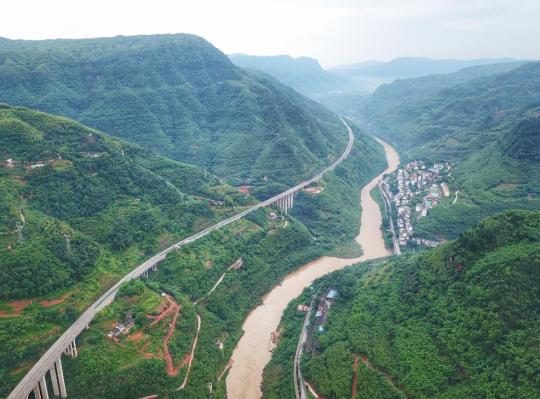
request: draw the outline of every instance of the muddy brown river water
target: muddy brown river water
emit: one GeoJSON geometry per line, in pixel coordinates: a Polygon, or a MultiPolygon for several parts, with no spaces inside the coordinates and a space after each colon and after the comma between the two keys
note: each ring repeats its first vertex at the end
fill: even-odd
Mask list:
{"type": "Polygon", "coordinates": [[[372,189],[376,186],[384,174],[394,171],[399,163],[399,157],[394,148],[381,140],[377,140],[384,147],[388,165],[387,169],[364,186],[361,191],[361,204],[362,208],[360,232],[355,239],[361,246],[364,253],[361,257],[349,259],[330,257],[322,257],[303,266],[286,277],[281,285],[275,286],[263,299],[263,303],[250,313],[243,324],[244,333],[232,355],[233,364],[226,379],[227,399],[257,399],[261,397],[260,385],[262,381],[263,369],[270,360],[269,342],[271,333],[277,329],[283,313],[289,302],[299,296],[304,289],[312,284],[314,280],[326,274],[358,262],[390,255],[389,251],[385,247],[380,227],[382,219],[379,207],[369,194],[372,189]]]}

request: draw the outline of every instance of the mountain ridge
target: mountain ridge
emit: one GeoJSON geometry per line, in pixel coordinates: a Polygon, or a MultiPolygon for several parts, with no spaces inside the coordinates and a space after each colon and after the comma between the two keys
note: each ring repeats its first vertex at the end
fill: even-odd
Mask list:
{"type": "Polygon", "coordinates": [[[242,184],[247,180],[265,184],[265,176],[275,183],[288,184],[310,174],[339,154],[346,144],[346,133],[337,116],[272,79],[258,73],[245,71],[233,65],[224,54],[202,38],[192,35],[167,35],[43,41],[33,42],[20,41],[10,48],[0,49],[0,101],[29,107],[66,116],[113,135],[133,141],[170,158],[202,166],[235,184],[242,184]]]}

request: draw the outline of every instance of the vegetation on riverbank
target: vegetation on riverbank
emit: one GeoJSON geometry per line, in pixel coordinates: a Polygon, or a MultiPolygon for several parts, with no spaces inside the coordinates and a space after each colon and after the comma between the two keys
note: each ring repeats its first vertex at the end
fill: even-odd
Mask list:
{"type": "MultiPolygon", "coordinates": [[[[339,296],[331,308],[325,331],[318,338],[320,352],[313,356],[306,356],[303,363],[304,375],[314,386],[318,393],[327,397],[351,398],[354,355],[364,355],[371,366],[361,365],[356,397],[400,397],[441,398],[464,397],[491,398],[495,397],[534,398],[540,394],[540,388],[535,378],[540,371],[538,347],[539,272],[540,212],[508,211],[489,218],[463,234],[455,241],[422,253],[391,259],[370,273],[361,273],[364,265],[358,265],[323,278],[317,283],[338,288],[339,296]],[[349,283],[345,280],[347,275],[353,275],[349,283]]],[[[265,397],[277,397],[276,393],[290,388],[290,377],[276,369],[273,360],[265,374],[265,397]]],[[[275,355],[291,353],[292,342],[279,344],[275,355]]],[[[300,324],[292,310],[288,310],[283,325],[300,324]]]]}
{"type": "MultiPolygon", "coordinates": [[[[230,205],[247,205],[251,198],[234,191],[211,175],[192,166],[177,163],[68,120],[21,108],[3,106],[1,110],[6,125],[1,138],[4,142],[2,157],[12,159],[13,167],[1,169],[3,207],[9,211],[2,221],[3,230],[10,233],[2,237],[9,268],[2,269],[5,286],[15,291],[1,291],[5,300],[0,307],[0,333],[3,337],[0,373],[4,381],[2,394],[7,392],[28,369],[32,363],[94,299],[116,280],[151,254],[185,236],[235,212],[230,205]],[[47,268],[33,269],[44,259],[51,261],[56,274],[77,273],[62,280],[41,275],[47,268]],[[26,303],[20,313],[14,310],[12,299],[34,297],[35,304],[26,303]],[[23,243],[17,244],[16,222],[21,221],[20,208],[24,216],[23,243]],[[16,280],[27,285],[35,280],[42,291],[16,289],[16,280]],[[69,263],[86,253],[95,256],[86,264],[77,260],[75,268],[69,263]],[[27,257],[40,248],[46,253],[42,258],[27,257]],[[10,273],[19,264],[29,273],[10,273]],[[41,304],[43,296],[53,299],[47,307],[41,304]],[[94,248],[85,252],[81,243],[89,242],[94,248]],[[57,285],[46,286],[48,281],[57,285]]],[[[290,260],[278,265],[260,258],[283,257],[279,251],[272,255],[269,247],[252,256],[266,272],[237,283],[238,295],[245,289],[251,293],[236,313],[221,315],[222,322],[237,330],[226,332],[236,341],[239,337],[239,325],[249,310],[255,306],[264,293],[295,268],[333,249],[347,237],[353,238],[359,210],[357,198],[360,184],[375,175],[384,167],[382,149],[369,138],[358,136],[351,156],[333,173],[323,179],[324,192],[298,197],[294,204],[298,206],[311,199],[314,212],[308,231],[300,223],[303,217],[301,213],[288,220],[286,230],[298,231],[293,239],[307,238],[303,245],[282,250],[290,260]],[[280,267],[286,268],[277,273],[268,272],[280,267]],[[333,206],[340,210],[332,215],[333,206]]],[[[134,384],[134,388],[125,392],[127,398],[142,387],[136,381],[149,381],[152,377],[137,379],[142,369],[122,371],[138,354],[135,343],[126,342],[125,356],[115,348],[108,348],[102,341],[114,318],[121,318],[116,303],[89,332],[90,338],[83,337],[80,357],[76,361],[66,360],[66,370],[72,374],[86,373],[95,377],[96,353],[110,358],[108,374],[134,384]],[[92,344],[89,352],[84,354],[87,341],[92,344]]],[[[182,259],[187,271],[175,286],[148,286],[156,293],[164,290],[174,295],[183,306],[178,325],[179,340],[172,336],[171,353],[178,355],[191,345],[193,328],[195,307],[191,303],[216,282],[222,269],[210,267],[207,275],[194,272],[192,260],[182,259]]],[[[239,224],[247,228],[247,240],[258,240],[272,230],[266,211],[259,211],[239,224]],[[257,229],[266,233],[251,237],[257,229]]],[[[69,390],[99,397],[107,387],[105,383],[92,386],[91,381],[75,378],[69,384],[69,390]]],[[[202,332],[200,345],[203,355],[193,365],[193,387],[185,391],[196,392],[208,386],[198,375],[198,363],[203,362],[209,341],[202,332]]],[[[153,375],[160,389],[171,390],[170,377],[164,384],[157,369],[165,364],[161,358],[146,359],[142,362],[148,362],[148,375],[153,375]]],[[[232,248],[225,246],[220,255],[230,261],[238,252],[236,242],[232,248]]],[[[202,311],[203,325],[216,319],[216,314],[202,311]]],[[[194,250],[206,251],[192,243],[194,250]]],[[[173,384],[185,373],[183,368],[173,384]]],[[[218,289],[209,299],[220,295],[218,289]]],[[[253,248],[259,247],[252,241],[248,241],[253,248]]],[[[228,273],[222,285],[227,286],[228,273]]],[[[158,339],[154,334],[153,341],[156,346],[158,339]]]]}
{"type": "Polygon", "coordinates": [[[388,210],[388,206],[385,202],[378,185],[371,190],[370,194],[379,207],[381,214],[382,220],[380,228],[382,235],[384,239],[385,247],[393,252],[393,239],[391,231],[389,229],[389,218],[388,211],[392,212],[392,209],[388,210]]]}

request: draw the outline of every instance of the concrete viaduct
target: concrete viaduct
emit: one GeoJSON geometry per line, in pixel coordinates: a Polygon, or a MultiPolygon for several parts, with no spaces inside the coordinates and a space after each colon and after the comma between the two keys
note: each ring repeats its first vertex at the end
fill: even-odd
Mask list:
{"type": "Polygon", "coordinates": [[[337,160],[313,177],[283,192],[197,233],[167,248],[144,262],[122,278],[83,313],[57,340],[34,365],[9,395],[7,399],[26,399],[34,397],[36,399],[49,399],[48,379],[52,388],[52,394],[56,397],[66,398],[67,394],[61,360],[62,355],[77,357],[76,339],[81,332],[88,327],[91,321],[97,313],[113,301],[117,292],[121,285],[133,279],[148,275],[150,270],[157,271],[157,266],[171,251],[178,250],[183,246],[193,242],[220,228],[232,223],[261,208],[276,205],[285,213],[293,206],[295,196],[304,188],[315,182],[319,182],[323,175],[335,169],[350,153],[354,140],[354,136],[352,130],[343,118],[341,120],[348,132],[348,144],[345,150],[337,160]]]}

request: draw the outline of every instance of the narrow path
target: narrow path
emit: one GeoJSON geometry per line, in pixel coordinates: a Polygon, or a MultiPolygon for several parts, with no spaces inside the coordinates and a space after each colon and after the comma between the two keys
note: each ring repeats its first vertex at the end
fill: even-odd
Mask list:
{"type": "Polygon", "coordinates": [[[458,193],[459,195],[460,190],[457,190],[455,194],[455,197],[452,204],[453,205],[455,204],[458,198],[458,193]]]}
{"type": "Polygon", "coordinates": [[[404,393],[402,389],[399,388],[394,380],[386,371],[382,370],[379,369],[373,366],[369,361],[369,360],[365,354],[361,355],[362,362],[366,367],[374,371],[383,375],[387,382],[391,385],[394,390],[402,394],[408,399],[408,396],[404,393]]]}
{"type": "Polygon", "coordinates": [[[389,226],[392,236],[394,254],[401,255],[400,247],[396,236],[395,229],[392,216],[392,209],[391,202],[389,198],[388,194],[379,181],[378,187],[381,194],[382,195],[385,208],[385,213],[387,214],[389,221],[389,226]]]}
{"type": "Polygon", "coordinates": [[[187,384],[192,364],[193,360],[195,356],[195,352],[198,340],[200,330],[201,326],[201,317],[197,314],[196,313],[197,323],[197,329],[195,338],[193,342],[192,349],[190,355],[188,366],[188,368],[184,379],[182,384],[178,389],[177,387],[177,391],[184,389],[187,384]]]}
{"type": "Polygon", "coordinates": [[[306,332],[310,317],[313,307],[313,298],[310,304],[309,309],[305,316],[301,331],[296,350],[293,367],[293,375],[295,386],[295,391],[296,399],[307,399],[307,397],[305,389],[305,385],[301,369],[301,359],[305,342],[306,342],[306,332]]]}
{"type": "Polygon", "coordinates": [[[310,383],[306,381],[305,384],[305,385],[308,389],[311,394],[317,399],[322,398],[314,389],[310,383]]]}
{"type": "Polygon", "coordinates": [[[169,350],[168,344],[175,330],[176,323],[180,312],[180,307],[177,303],[173,301],[175,303],[171,305],[170,309],[174,309],[174,314],[172,319],[169,325],[169,329],[163,340],[164,352],[164,357],[166,362],[167,368],[167,374],[170,376],[176,376],[181,368],[182,364],[181,364],[174,368],[174,362],[169,350]]]}
{"type": "Polygon", "coordinates": [[[227,364],[223,370],[218,377],[217,382],[218,385],[220,381],[228,369],[230,369],[230,366],[231,368],[233,363],[232,358],[227,364]]]}
{"type": "Polygon", "coordinates": [[[234,268],[241,259],[241,258],[235,262],[226,269],[226,270],[220,277],[208,293],[194,302],[193,301],[193,305],[197,304],[208,297],[211,293],[215,291],[216,288],[220,285],[224,278],[227,272],[234,268]]]}
{"type": "Polygon", "coordinates": [[[237,345],[232,355],[234,362],[226,378],[227,394],[228,399],[259,399],[262,394],[260,388],[264,368],[271,358],[271,354],[266,349],[267,340],[272,331],[276,330],[280,322],[283,312],[291,300],[299,296],[304,289],[312,284],[314,280],[328,273],[362,261],[392,255],[385,247],[383,236],[380,229],[382,221],[381,212],[377,203],[370,195],[370,191],[377,185],[384,175],[393,172],[399,164],[399,157],[396,151],[389,145],[381,140],[376,140],[384,146],[388,164],[388,168],[361,189],[361,203],[362,209],[360,231],[355,240],[362,246],[364,253],[360,258],[347,259],[324,256],[303,266],[296,271],[286,276],[282,283],[274,287],[263,299],[263,303],[251,312],[245,320],[242,327],[244,333],[237,345]]]}

